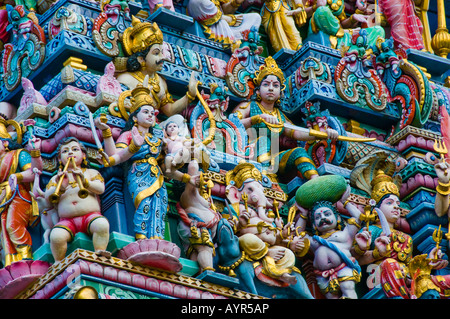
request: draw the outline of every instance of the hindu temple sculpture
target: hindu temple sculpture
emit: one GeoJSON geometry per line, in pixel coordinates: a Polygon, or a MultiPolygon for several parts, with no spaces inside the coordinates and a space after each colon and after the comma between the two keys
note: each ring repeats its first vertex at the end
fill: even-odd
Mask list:
{"type": "Polygon", "coordinates": [[[330,299],[342,298],[357,299],[356,286],[361,277],[361,268],[356,259],[351,255],[351,250],[356,233],[360,230],[362,220],[360,219],[361,213],[354,205],[347,200],[350,194],[350,186],[346,184],[345,179],[339,176],[322,176],[308,182],[299,187],[296,193],[296,201],[301,212],[295,227],[300,231],[304,231],[309,220],[316,234],[308,237],[309,247],[305,248],[313,251],[314,257],[313,265],[319,287],[325,296],[330,299]],[[352,217],[344,224],[337,210],[335,200],[340,195],[339,200],[352,217]]]}
{"type": "MultiPolygon", "coordinates": [[[[320,299],[448,299],[450,295],[449,236],[450,62],[449,12],[445,0],[101,0],[5,0],[0,2],[0,299],[266,299],[320,299]]],[[[178,310],[176,306],[163,308],[164,316],[178,310]]],[[[272,317],[279,314],[272,306],[265,310],[272,317]]]]}
{"type": "MultiPolygon", "coordinates": [[[[249,102],[241,102],[233,111],[239,118],[246,129],[252,128],[255,135],[251,138],[257,140],[256,147],[257,152],[255,156],[256,161],[263,163],[265,169],[268,170],[270,166],[277,171],[275,161],[279,162],[280,172],[286,169],[287,164],[294,165],[300,174],[305,178],[309,179],[318,175],[313,162],[309,157],[304,149],[299,147],[282,152],[280,152],[282,146],[281,137],[285,136],[295,140],[313,140],[317,137],[310,136],[308,130],[296,130],[290,127],[285,127],[284,123],[291,123],[278,107],[285,85],[285,81],[284,74],[272,57],[267,57],[265,62],[256,73],[254,80],[256,99],[249,102]]],[[[337,138],[338,134],[335,130],[328,128],[325,136],[332,140],[337,138]]]]}
{"type": "Polygon", "coordinates": [[[50,242],[52,253],[56,263],[60,262],[66,255],[68,242],[72,241],[77,232],[84,232],[92,235],[94,248],[96,253],[110,256],[110,252],[106,251],[109,239],[109,223],[106,218],[102,216],[98,196],[105,192],[104,179],[98,171],[87,167],[86,150],[80,142],[75,138],[70,137],[61,141],[57,151],[60,165],[60,169],[57,175],[51,179],[47,185],[45,193],[45,198],[55,209],[59,218],[58,222],[54,225],[50,233],[50,242]]]}
{"type": "Polygon", "coordinates": [[[164,62],[163,51],[163,34],[156,23],[143,22],[133,16],[132,19],[132,25],[123,32],[123,48],[127,56],[126,65],[126,71],[117,76],[117,80],[132,90],[139,84],[143,83],[145,76],[148,76],[148,83],[151,87],[152,106],[169,116],[180,112],[191,102],[196,99],[197,86],[198,80],[195,79],[195,73],[191,73],[189,85],[189,89],[185,96],[174,102],[170,93],[165,80],[158,73],[162,68],[164,62]]]}
{"type": "Polygon", "coordinates": [[[21,129],[17,122],[0,117],[1,136],[0,137],[1,178],[2,182],[1,187],[1,240],[5,266],[9,265],[20,260],[33,259],[32,246],[32,238],[27,227],[34,225],[39,216],[36,203],[29,193],[34,186],[35,178],[35,173],[34,169],[42,169],[42,161],[40,157],[40,150],[41,140],[36,138],[30,139],[28,145],[29,151],[25,150],[19,143],[22,139],[22,134],[21,129]],[[11,135],[6,129],[12,124],[16,129],[17,138],[13,139],[11,135]]]}

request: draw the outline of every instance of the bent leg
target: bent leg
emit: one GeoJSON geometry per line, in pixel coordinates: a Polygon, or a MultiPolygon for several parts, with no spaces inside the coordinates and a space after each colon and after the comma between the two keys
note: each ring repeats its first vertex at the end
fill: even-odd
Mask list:
{"type": "Polygon", "coordinates": [[[72,235],[67,229],[60,227],[54,227],[50,234],[50,245],[52,253],[56,263],[58,263],[64,258],[67,251],[67,243],[72,240],[72,235]]]}

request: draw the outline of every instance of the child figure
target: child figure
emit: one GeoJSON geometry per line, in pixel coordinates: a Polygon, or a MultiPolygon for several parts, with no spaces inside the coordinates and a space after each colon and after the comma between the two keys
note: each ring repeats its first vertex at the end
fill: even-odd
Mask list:
{"type": "Polygon", "coordinates": [[[186,124],[184,122],[184,118],[178,114],[172,116],[164,122],[162,124],[164,132],[164,136],[163,140],[166,154],[165,161],[165,165],[166,173],[170,173],[177,169],[180,164],[184,164],[189,162],[191,158],[191,154],[190,150],[191,144],[191,139],[188,137],[186,124]]]}
{"type": "Polygon", "coordinates": [[[109,222],[101,213],[99,196],[104,192],[105,188],[104,180],[97,170],[84,167],[81,164],[86,162],[86,148],[73,136],[61,141],[57,151],[58,160],[65,169],[58,172],[48,183],[45,193],[45,198],[48,204],[58,211],[59,221],[52,229],[50,235],[50,243],[52,254],[55,260],[55,264],[59,262],[65,257],[68,242],[72,241],[75,235],[79,232],[84,232],[92,236],[94,249],[97,254],[109,257],[111,254],[106,250],[109,240],[109,222]],[[59,197],[55,198],[54,195],[58,186],[60,186],[59,197]],[[84,194],[79,192],[84,188],[84,194]],[[61,178],[62,184],[58,185],[61,178]]]}

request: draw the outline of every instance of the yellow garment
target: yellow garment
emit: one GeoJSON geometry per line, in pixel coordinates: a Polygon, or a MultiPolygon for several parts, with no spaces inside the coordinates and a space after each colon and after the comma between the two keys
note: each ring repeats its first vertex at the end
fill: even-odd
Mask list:
{"type": "Polygon", "coordinates": [[[298,30],[293,16],[287,16],[286,12],[290,10],[285,0],[267,0],[263,6],[262,25],[264,26],[265,30],[268,35],[272,46],[275,52],[279,51],[283,48],[294,50],[298,50],[302,44],[302,39],[298,30]]]}
{"type": "Polygon", "coordinates": [[[285,250],[284,256],[280,259],[276,261],[271,257],[267,255],[269,248],[267,244],[263,242],[260,238],[253,234],[245,234],[239,237],[239,243],[241,248],[245,253],[248,259],[255,261],[261,260],[263,268],[263,273],[266,275],[276,279],[286,273],[290,274],[293,271],[300,272],[295,266],[295,255],[291,250],[281,246],[273,246],[270,248],[280,248],[285,250]]]}

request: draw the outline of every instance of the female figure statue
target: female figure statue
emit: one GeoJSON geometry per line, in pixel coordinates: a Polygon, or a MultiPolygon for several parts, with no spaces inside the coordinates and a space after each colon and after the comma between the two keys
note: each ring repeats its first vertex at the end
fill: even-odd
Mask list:
{"type": "MultiPolygon", "coordinates": [[[[136,239],[164,239],[165,222],[164,220],[168,205],[168,197],[163,174],[158,162],[162,157],[163,140],[153,135],[153,128],[156,124],[156,116],[159,111],[152,106],[151,90],[146,85],[138,86],[130,92],[133,103],[127,122],[121,134],[115,143],[108,125],[96,120],[97,127],[102,130],[105,146],[105,151],[109,156],[110,166],[126,162],[126,182],[136,210],[134,216],[134,231],[136,239]]],[[[198,180],[177,170],[173,170],[166,176],[187,183],[198,184],[198,180]]]]}

